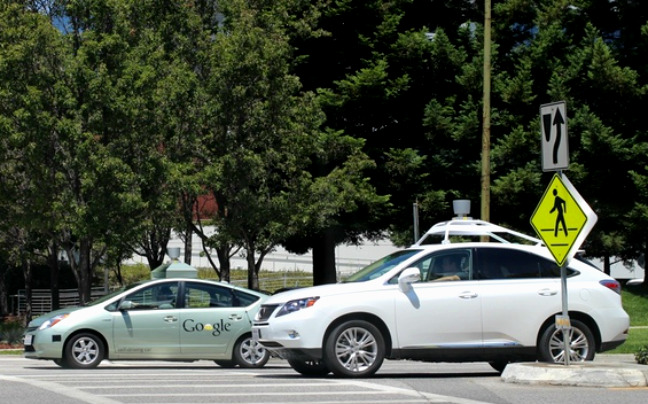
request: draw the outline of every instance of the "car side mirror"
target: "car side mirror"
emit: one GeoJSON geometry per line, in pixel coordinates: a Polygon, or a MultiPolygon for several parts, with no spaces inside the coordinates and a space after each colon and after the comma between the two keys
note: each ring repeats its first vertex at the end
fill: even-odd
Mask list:
{"type": "Polygon", "coordinates": [[[118,307],[118,310],[123,311],[132,309],[135,307],[135,303],[131,301],[127,300],[125,300],[121,302],[118,307]]]}
{"type": "Polygon", "coordinates": [[[415,267],[406,268],[399,276],[398,281],[399,287],[402,292],[407,293],[411,288],[411,283],[417,282],[421,280],[420,270],[415,267]]]}

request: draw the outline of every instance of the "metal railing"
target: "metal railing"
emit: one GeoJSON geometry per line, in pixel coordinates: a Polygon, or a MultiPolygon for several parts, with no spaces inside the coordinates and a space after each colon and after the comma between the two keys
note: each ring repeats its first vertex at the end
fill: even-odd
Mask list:
{"type": "MultiPolygon", "coordinates": [[[[52,311],[52,298],[50,289],[33,289],[31,302],[32,308],[32,316],[37,316],[52,311]]],[[[80,300],[79,297],[78,289],[61,289],[59,292],[59,305],[61,308],[79,305],[80,300]]],[[[25,289],[19,289],[17,295],[11,296],[15,298],[15,307],[12,307],[12,311],[14,310],[18,313],[25,313],[27,300],[25,289]]],[[[106,294],[105,287],[91,288],[91,300],[96,299],[106,294]]]]}
{"type": "MultiPolygon", "coordinates": [[[[312,276],[292,276],[286,275],[281,277],[265,278],[259,279],[259,288],[264,291],[272,292],[283,289],[305,287],[312,286],[312,276]]],[[[32,289],[32,316],[35,317],[53,310],[51,293],[51,289],[32,289]]],[[[59,305],[61,308],[79,305],[79,296],[78,289],[61,289],[59,292],[59,305]]],[[[26,312],[26,293],[25,289],[19,289],[17,295],[12,295],[11,308],[10,306],[11,313],[22,314],[26,312]]],[[[91,300],[94,300],[105,295],[106,291],[104,287],[91,288],[91,300]]],[[[247,280],[236,280],[229,282],[237,286],[247,287],[247,280]]]]}

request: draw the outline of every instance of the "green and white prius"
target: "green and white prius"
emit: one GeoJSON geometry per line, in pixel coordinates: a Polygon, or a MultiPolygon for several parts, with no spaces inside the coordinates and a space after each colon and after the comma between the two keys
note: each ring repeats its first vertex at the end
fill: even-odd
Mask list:
{"type": "Polygon", "coordinates": [[[265,366],[270,354],[251,337],[251,323],[260,306],[268,298],[266,294],[221,282],[193,279],[159,279],[133,284],[93,302],[86,306],[62,309],[40,316],[29,323],[24,339],[24,354],[25,358],[52,360],[59,366],[73,368],[94,368],[103,360],[166,360],[175,361],[213,360],[219,365],[225,367],[237,366],[252,368],[265,366]]]}

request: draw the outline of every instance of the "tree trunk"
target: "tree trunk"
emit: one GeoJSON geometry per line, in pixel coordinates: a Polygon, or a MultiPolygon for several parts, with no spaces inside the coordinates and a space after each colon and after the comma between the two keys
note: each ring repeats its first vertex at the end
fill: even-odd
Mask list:
{"type": "Polygon", "coordinates": [[[248,269],[248,289],[258,290],[259,288],[258,272],[256,270],[256,263],[254,250],[247,249],[246,253],[246,257],[248,269]]]}
{"type": "Polygon", "coordinates": [[[229,253],[230,249],[228,248],[221,248],[217,247],[216,250],[219,263],[220,270],[217,272],[221,281],[229,282],[230,280],[231,269],[231,265],[229,257],[229,253]]]}
{"type": "Polygon", "coordinates": [[[611,274],[611,266],[609,254],[603,257],[603,259],[604,273],[608,275],[609,277],[611,274]]]}
{"type": "Polygon", "coordinates": [[[31,262],[27,258],[23,257],[21,261],[25,285],[25,300],[26,298],[25,306],[25,324],[27,324],[31,321],[32,317],[32,279],[31,262]]]}
{"type": "Polygon", "coordinates": [[[92,246],[92,242],[86,239],[82,239],[79,244],[79,259],[78,268],[79,282],[78,286],[79,292],[80,304],[83,305],[91,301],[92,272],[91,258],[92,246]]]}
{"type": "Polygon", "coordinates": [[[6,285],[5,276],[7,272],[8,267],[1,263],[0,264],[0,319],[3,318],[9,314],[9,308],[8,295],[6,285]]]}
{"type": "Polygon", "coordinates": [[[191,226],[187,226],[186,232],[185,232],[184,255],[184,261],[187,265],[191,265],[192,259],[192,245],[193,231],[191,226]]]}
{"type": "Polygon", "coordinates": [[[648,243],[645,244],[644,259],[644,269],[643,267],[644,272],[644,276],[642,284],[641,284],[643,289],[648,291],[648,268],[647,270],[648,265],[646,264],[646,260],[648,260],[648,243]]]}
{"type": "Polygon", "coordinates": [[[58,310],[60,307],[60,298],[59,291],[60,287],[59,282],[59,278],[60,270],[58,256],[58,247],[55,241],[51,249],[50,253],[48,257],[48,265],[50,272],[50,288],[51,294],[52,310],[58,310]]]}
{"type": "Polygon", "coordinates": [[[335,243],[332,231],[327,231],[322,235],[318,236],[314,241],[313,248],[313,281],[314,285],[328,284],[337,282],[337,278],[335,262],[335,243]]]}

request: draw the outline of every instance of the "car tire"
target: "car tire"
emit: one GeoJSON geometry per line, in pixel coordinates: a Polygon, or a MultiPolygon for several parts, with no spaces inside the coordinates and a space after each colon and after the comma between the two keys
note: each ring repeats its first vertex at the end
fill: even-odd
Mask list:
{"type": "Polygon", "coordinates": [[[365,377],[373,375],[381,367],[385,354],[385,345],[383,336],[377,327],[365,320],[350,320],[340,324],[334,328],[326,340],[324,350],[324,360],[335,375],[341,377],[365,377]]]}
{"type": "Polygon", "coordinates": [[[251,335],[248,334],[238,340],[234,348],[233,359],[234,363],[243,368],[259,368],[265,366],[269,359],[270,355],[269,351],[264,348],[261,344],[253,339],[251,335]]]}
{"type": "Polygon", "coordinates": [[[502,373],[508,364],[509,362],[506,360],[496,360],[494,361],[490,361],[489,364],[493,369],[500,373],[502,373]]]}
{"type": "Polygon", "coordinates": [[[104,358],[105,354],[104,345],[102,341],[97,335],[89,333],[81,333],[71,337],[66,343],[64,353],[64,360],[68,367],[78,369],[88,369],[97,367],[104,358]]]}
{"type": "Polygon", "coordinates": [[[64,357],[59,359],[55,359],[53,360],[55,364],[62,368],[68,368],[70,367],[64,357]]]}
{"type": "Polygon", "coordinates": [[[327,375],[330,371],[325,363],[321,360],[288,359],[289,365],[296,371],[304,376],[311,377],[322,377],[327,375]]]}
{"type": "MultiPolygon", "coordinates": [[[[570,362],[580,362],[593,360],[595,355],[595,340],[592,332],[587,325],[578,320],[572,320],[570,332],[570,362]]],[[[539,360],[550,363],[564,363],[564,353],[563,330],[557,329],[553,323],[545,328],[539,341],[539,360]]]]}
{"type": "Polygon", "coordinates": [[[234,361],[230,360],[214,360],[215,363],[221,367],[226,368],[232,368],[236,367],[236,363],[234,361]]]}

